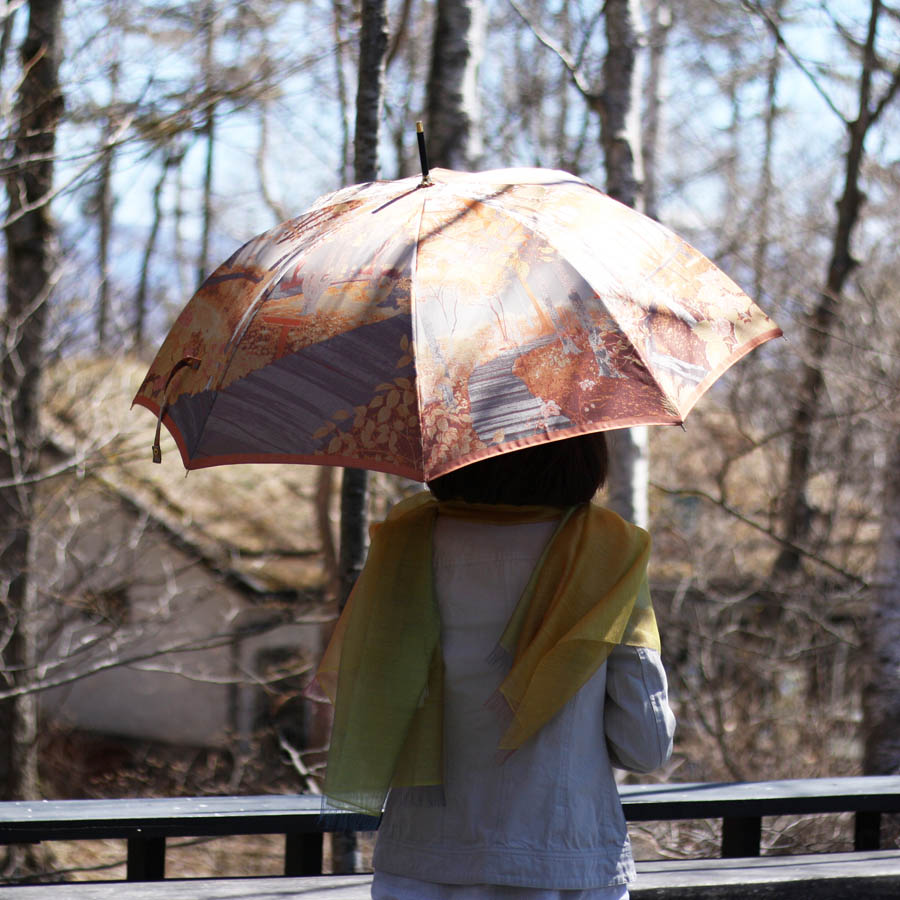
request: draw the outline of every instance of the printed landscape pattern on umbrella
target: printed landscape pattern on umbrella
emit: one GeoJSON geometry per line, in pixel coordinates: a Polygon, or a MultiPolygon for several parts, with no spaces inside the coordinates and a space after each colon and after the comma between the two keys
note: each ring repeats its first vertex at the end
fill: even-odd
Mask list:
{"type": "Polygon", "coordinates": [[[165,423],[175,437],[187,469],[236,462],[293,462],[361,466],[426,480],[482,458],[547,440],[640,424],[678,424],[721,373],[750,350],[782,332],[716,265],[668,229],[620,204],[571,174],[546,170],[503,170],[474,174],[437,170],[430,185],[416,178],[352,186],[321,198],[309,211],[249,241],[211,275],[182,312],[162,346],[135,400],[157,414],[165,402],[165,423]],[[175,366],[187,356],[197,361],[170,378],[175,366]]]}

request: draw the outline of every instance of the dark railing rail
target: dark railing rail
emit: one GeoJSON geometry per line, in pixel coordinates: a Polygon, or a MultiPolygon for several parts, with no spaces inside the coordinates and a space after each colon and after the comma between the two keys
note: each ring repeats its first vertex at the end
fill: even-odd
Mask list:
{"type": "Polygon", "coordinates": [[[721,855],[726,858],[758,856],[760,852],[762,818],[766,816],[819,814],[849,812],[855,814],[854,846],[856,850],[877,850],[880,845],[880,824],[882,814],[900,812],[900,776],[870,776],[862,777],[826,778],[737,783],[703,783],[621,786],[620,792],[628,821],[649,821],[695,819],[723,819],[721,855]]]}
{"type": "MultiPolygon", "coordinates": [[[[376,830],[378,819],[330,813],[325,820],[321,815],[321,798],[310,795],[275,795],[271,796],[40,801],[0,803],[0,843],[29,843],[42,841],[117,838],[127,840],[127,880],[147,881],[164,879],[167,838],[261,834],[285,834],[285,876],[321,874],[323,833],[351,822],[354,830],[376,830]]],[[[878,849],[880,816],[887,813],[900,813],[900,775],[721,784],[701,783],[620,786],[620,793],[626,817],[631,822],[694,819],[722,819],[722,857],[750,857],[759,856],[762,818],[768,816],[850,812],[855,814],[855,846],[858,851],[878,849]]]]}

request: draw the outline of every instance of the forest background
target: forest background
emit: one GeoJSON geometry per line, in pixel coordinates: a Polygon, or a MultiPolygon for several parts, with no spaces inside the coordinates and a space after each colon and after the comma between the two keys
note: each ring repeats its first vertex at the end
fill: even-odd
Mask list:
{"type": "MultiPolygon", "coordinates": [[[[687,782],[900,772],[900,266],[896,238],[900,216],[900,9],[879,0],[606,0],[393,0],[387,4],[344,0],[129,0],[32,0],[4,4],[0,37],[0,128],[4,141],[6,298],[0,333],[0,580],[3,681],[0,685],[0,787],[6,800],[52,794],[38,701],[58,662],[41,657],[46,616],[84,615],[90,580],[67,579],[65,592],[43,590],[35,549],[45,524],[41,500],[62,478],[99,479],[147,449],[132,440],[146,413],[104,409],[113,426],[48,455],[52,419],[93,422],[100,382],[75,378],[88,368],[131,386],[177,312],[215,264],[256,233],[306,208],[319,194],[361,178],[356,84],[379,87],[370,168],[391,179],[417,170],[414,122],[425,118],[435,163],[461,168],[537,165],[567,169],[654,216],[690,240],[742,285],[786,333],[737,365],[694,411],[685,428],[634,434],[639,456],[622,503],[654,533],[654,591],[680,724],[677,751],[663,778],[687,782]],[[359,78],[366,14],[387,17],[377,78],[359,78]]],[[[847,842],[845,822],[821,828],[770,827],[769,850],[847,842]]],[[[649,835],[655,851],[679,854],[716,837],[699,825],[649,835]]],[[[245,790],[257,786],[246,767],[225,777],[212,762],[208,784],[184,778],[179,788],[245,790]]],[[[329,524],[316,523],[333,576],[320,586],[319,600],[334,609],[341,572],[329,524]]],[[[282,745],[273,756],[302,787],[315,782],[314,758],[282,745]]],[[[61,528],[55,503],[55,557],[68,558],[85,520],[61,528]]],[[[410,487],[381,478],[370,495],[383,504],[410,487]]],[[[110,628],[104,664],[133,665],[110,628]]],[[[240,546],[217,556],[223,579],[240,546]]],[[[251,515],[222,496],[222,514],[251,515]]]]}

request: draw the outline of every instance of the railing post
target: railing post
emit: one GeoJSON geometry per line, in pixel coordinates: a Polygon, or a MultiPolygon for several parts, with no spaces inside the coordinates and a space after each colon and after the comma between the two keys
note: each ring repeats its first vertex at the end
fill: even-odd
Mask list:
{"type": "Polygon", "coordinates": [[[127,842],[127,856],[126,877],[127,881],[150,881],[163,880],[165,876],[165,851],[166,841],[165,837],[128,837],[127,842]]]}
{"type": "Polygon", "coordinates": [[[323,832],[288,832],[285,837],[285,852],[284,875],[291,877],[322,874],[323,842],[323,832]]]}
{"type": "Polygon", "coordinates": [[[761,835],[761,817],[743,817],[723,817],[721,856],[725,858],[751,857],[760,855],[761,835]]]}
{"type": "Polygon", "coordinates": [[[880,836],[881,812],[857,811],[855,817],[854,849],[858,851],[867,850],[880,850],[880,836]]]}

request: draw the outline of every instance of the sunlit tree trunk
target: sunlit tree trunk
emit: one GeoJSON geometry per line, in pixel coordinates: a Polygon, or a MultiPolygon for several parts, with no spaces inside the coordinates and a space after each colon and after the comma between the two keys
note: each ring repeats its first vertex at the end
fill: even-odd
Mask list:
{"type": "MultiPolygon", "coordinates": [[[[0,327],[0,557],[0,660],[6,686],[15,688],[35,665],[35,637],[30,620],[34,602],[31,568],[31,526],[34,488],[29,478],[38,470],[39,392],[49,297],[56,274],[55,229],[49,211],[49,196],[52,191],[56,129],[63,106],[58,78],[61,0],[30,0],[28,25],[21,49],[23,71],[18,90],[6,181],[8,204],[6,227],[6,308],[0,327]]],[[[38,795],[36,747],[37,709],[33,694],[0,702],[0,800],[36,799],[38,795]]],[[[10,871],[28,864],[25,854],[10,847],[3,869],[10,871]]]]}
{"type": "Polygon", "coordinates": [[[15,20],[15,16],[18,6],[11,4],[6,4],[5,10],[2,14],[3,18],[2,25],[0,29],[0,71],[5,68],[7,56],[12,40],[13,27],[15,20]]]}
{"type": "Polygon", "coordinates": [[[643,172],[643,212],[656,220],[659,216],[658,201],[658,161],[662,128],[663,90],[665,79],[665,59],[668,34],[672,24],[672,14],[668,0],[653,0],[649,15],[650,20],[647,51],[648,57],[647,76],[644,88],[644,111],[641,141],[643,172]]]}
{"type": "Polygon", "coordinates": [[[480,119],[477,86],[478,69],[484,41],[484,12],[481,0],[438,0],[432,48],[431,66],[428,83],[427,113],[429,158],[436,166],[464,170],[475,168],[481,153],[480,119]]]}
{"type": "Polygon", "coordinates": [[[206,106],[203,130],[206,140],[206,153],[204,169],[201,244],[198,261],[196,282],[198,287],[210,273],[210,247],[213,212],[213,192],[215,136],[217,105],[214,98],[213,70],[216,34],[216,11],[214,2],[209,0],[204,7],[203,24],[205,41],[204,54],[204,70],[203,74],[206,91],[206,106]]]}
{"type": "MultiPolygon", "coordinates": [[[[604,64],[604,85],[603,102],[599,105],[601,120],[601,139],[604,151],[607,193],[614,198],[634,208],[639,206],[642,176],[640,149],[639,97],[640,81],[636,74],[639,46],[638,26],[640,10],[637,0],[606,0],[607,55],[604,64]]],[[[608,505],[623,517],[645,527],[649,520],[648,502],[649,452],[647,427],[628,428],[609,433],[610,456],[608,505]]]]}

